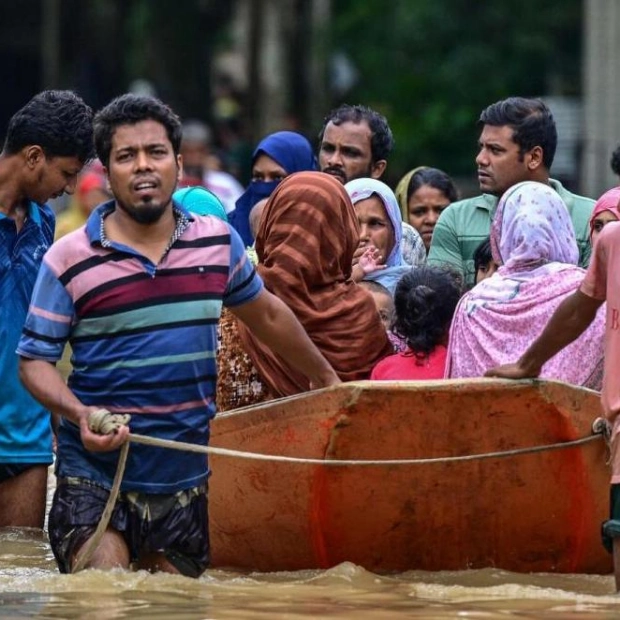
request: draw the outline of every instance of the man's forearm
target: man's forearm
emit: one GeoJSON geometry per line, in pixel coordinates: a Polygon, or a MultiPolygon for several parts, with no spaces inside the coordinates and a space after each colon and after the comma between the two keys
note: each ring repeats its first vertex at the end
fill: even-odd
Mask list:
{"type": "Polygon", "coordinates": [[[62,415],[78,425],[81,417],[87,415],[88,408],[80,402],[66,384],[59,372],[53,364],[42,360],[27,359],[22,357],[19,364],[19,372],[21,381],[34,398],[46,407],[54,415],[62,415]]]}

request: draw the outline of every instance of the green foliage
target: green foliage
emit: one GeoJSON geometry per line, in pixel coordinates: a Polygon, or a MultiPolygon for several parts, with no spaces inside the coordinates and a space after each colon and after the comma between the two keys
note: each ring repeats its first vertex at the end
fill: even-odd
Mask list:
{"type": "Polygon", "coordinates": [[[482,109],[492,102],[511,95],[536,96],[564,94],[576,95],[580,92],[581,19],[582,5],[581,0],[496,0],[473,4],[468,0],[339,0],[333,3],[334,16],[332,41],[335,48],[347,54],[359,71],[359,81],[344,98],[347,102],[371,105],[386,114],[395,135],[396,147],[390,166],[393,177],[421,164],[437,166],[456,176],[473,176],[478,131],[476,121],[482,109]]]}

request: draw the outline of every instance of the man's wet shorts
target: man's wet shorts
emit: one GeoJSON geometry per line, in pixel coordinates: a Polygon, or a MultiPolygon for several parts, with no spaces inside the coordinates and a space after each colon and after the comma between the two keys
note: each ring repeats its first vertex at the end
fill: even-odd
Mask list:
{"type": "MultiPolygon", "coordinates": [[[[108,526],[120,532],[127,544],[132,564],[144,553],[163,553],[167,560],[183,575],[197,578],[209,565],[208,506],[208,487],[206,483],[200,486],[168,495],[120,492],[108,526]]],[[[109,495],[108,490],[88,480],[79,478],[66,478],[58,480],[49,517],[49,535],[51,546],[61,572],[70,573],[71,559],[79,549],[93,534],[100,520],[109,495]]]]}
{"type": "Polygon", "coordinates": [[[608,551],[612,553],[613,547],[613,538],[620,538],[620,484],[612,484],[610,490],[610,519],[606,521],[602,524],[602,540],[603,544],[608,551]]]}
{"type": "Polygon", "coordinates": [[[47,464],[39,463],[0,463],[0,483],[16,477],[34,467],[41,466],[47,466],[47,464]]]}

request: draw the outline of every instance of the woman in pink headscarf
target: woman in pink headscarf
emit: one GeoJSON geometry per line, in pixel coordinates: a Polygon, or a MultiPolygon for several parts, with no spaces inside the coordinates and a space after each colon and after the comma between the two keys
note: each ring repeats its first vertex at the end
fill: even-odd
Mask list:
{"type": "Polygon", "coordinates": [[[620,220],[620,187],[614,187],[606,192],[597,200],[590,218],[590,242],[592,247],[598,235],[606,224],[612,221],[616,221],[620,220]]]}
{"type": "MultiPolygon", "coordinates": [[[[493,258],[499,267],[496,273],[476,285],[460,300],[451,326],[446,377],[481,377],[489,368],[509,362],[520,356],[539,334],[561,301],[579,287],[586,273],[577,266],[579,253],[569,213],[559,195],[548,185],[527,181],[514,186],[501,197],[491,228],[491,243],[493,258]]],[[[550,360],[543,368],[541,377],[601,390],[604,345],[605,309],[601,308],[592,324],[581,336],[550,360]]]]}

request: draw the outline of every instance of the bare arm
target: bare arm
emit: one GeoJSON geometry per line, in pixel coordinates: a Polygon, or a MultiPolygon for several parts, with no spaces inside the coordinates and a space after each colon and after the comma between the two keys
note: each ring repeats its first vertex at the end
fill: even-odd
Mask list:
{"type": "Polygon", "coordinates": [[[114,435],[99,435],[90,431],[88,427],[88,418],[91,412],[100,408],[85,405],[79,401],[72,391],[68,388],[59,372],[53,364],[46,361],[20,357],[19,372],[21,381],[34,398],[51,411],[53,416],[62,415],[79,427],[82,441],[85,448],[91,451],[107,451],[116,449],[125,441],[129,430],[127,426],[122,428],[114,435]]]}
{"type": "Polygon", "coordinates": [[[516,363],[503,365],[486,371],[485,376],[519,379],[538,376],[543,366],[547,361],[582,334],[595,318],[598,308],[602,305],[603,301],[592,298],[577,290],[560,304],[539,336],[530,346],[516,363]]]}
{"type": "Polygon", "coordinates": [[[251,330],[253,334],[272,350],[283,358],[291,367],[303,373],[310,381],[313,388],[325,387],[339,383],[340,380],[333,369],[311,340],[291,310],[283,302],[268,291],[264,289],[257,298],[250,302],[230,308],[231,312],[251,330]]]}

